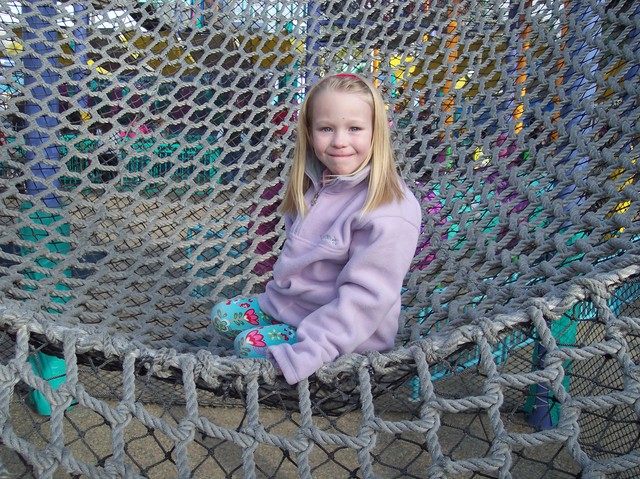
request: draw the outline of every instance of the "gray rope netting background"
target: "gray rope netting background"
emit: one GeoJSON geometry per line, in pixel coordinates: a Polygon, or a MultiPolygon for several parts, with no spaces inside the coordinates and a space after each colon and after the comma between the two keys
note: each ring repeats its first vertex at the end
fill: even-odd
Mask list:
{"type": "Polygon", "coordinates": [[[65,2],[1,0],[0,273],[0,375],[1,475],[8,477],[483,477],[639,477],[640,339],[639,124],[640,8],[635,1],[327,1],[323,2],[78,0],[65,2]],[[293,147],[295,111],[309,85],[324,73],[357,72],[374,79],[388,103],[399,167],[424,206],[423,235],[404,291],[400,333],[394,351],[342,357],[296,387],[284,385],[268,363],[234,358],[213,340],[208,316],[211,305],[222,298],[262,291],[283,240],[283,225],[276,212],[293,147]]]}

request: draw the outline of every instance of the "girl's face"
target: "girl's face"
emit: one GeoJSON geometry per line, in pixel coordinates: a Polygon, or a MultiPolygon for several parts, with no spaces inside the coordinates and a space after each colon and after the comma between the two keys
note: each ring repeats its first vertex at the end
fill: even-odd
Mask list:
{"type": "Polygon", "coordinates": [[[320,92],[315,96],[311,121],[311,132],[312,146],[317,157],[328,170],[334,175],[348,175],[356,171],[369,155],[373,134],[373,107],[364,95],[332,90],[325,90],[320,92]]]}

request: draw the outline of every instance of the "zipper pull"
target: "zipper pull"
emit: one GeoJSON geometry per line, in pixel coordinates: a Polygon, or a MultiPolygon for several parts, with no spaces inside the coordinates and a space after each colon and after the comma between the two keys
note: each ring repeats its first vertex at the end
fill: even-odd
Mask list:
{"type": "Polygon", "coordinates": [[[311,205],[312,207],[315,206],[316,203],[320,194],[320,191],[318,191],[314,196],[311,201],[311,205]]]}

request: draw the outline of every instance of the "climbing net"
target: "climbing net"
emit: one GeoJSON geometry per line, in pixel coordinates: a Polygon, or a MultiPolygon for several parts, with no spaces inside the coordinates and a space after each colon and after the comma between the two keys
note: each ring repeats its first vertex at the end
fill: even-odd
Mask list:
{"type": "Polygon", "coordinates": [[[102,0],[65,2],[0,0],[1,79],[0,130],[0,475],[50,477],[65,472],[74,477],[577,477],[637,477],[640,473],[640,377],[640,216],[638,187],[640,7],[633,1],[441,0],[405,1],[102,0]],[[387,102],[399,168],[423,206],[422,236],[405,285],[397,345],[391,352],[344,355],[295,387],[286,386],[267,362],[237,358],[214,339],[208,314],[216,300],[261,292],[285,238],[277,209],[292,152],[296,113],[308,86],[325,74],[346,71],[371,77],[387,102]]]}

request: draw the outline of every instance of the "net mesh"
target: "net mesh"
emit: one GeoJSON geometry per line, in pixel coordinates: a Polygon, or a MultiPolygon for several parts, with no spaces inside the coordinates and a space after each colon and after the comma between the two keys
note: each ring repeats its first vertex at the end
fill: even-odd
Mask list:
{"type": "Polygon", "coordinates": [[[322,2],[106,0],[65,2],[0,0],[1,77],[0,82],[0,284],[2,449],[0,459],[15,477],[51,477],[64,471],[74,477],[432,477],[636,477],[640,473],[638,365],[640,244],[638,187],[640,7],[634,1],[326,1],[322,2]],[[423,206],[422,236],[405,284],[399,337],[393,351],[341,357],[295,388],[284,385],[268,363],[238,359],[213,339],[208,310],[219,299],[262,292],[284,239],[278,207],[294,146],[296,111],[309,85],[327,73],[356,72],[373,79],[387,103],[399,168],[423,206]]]}

